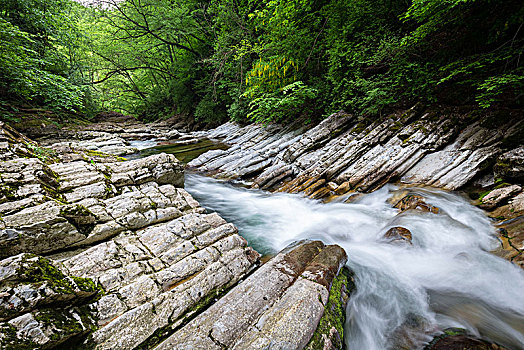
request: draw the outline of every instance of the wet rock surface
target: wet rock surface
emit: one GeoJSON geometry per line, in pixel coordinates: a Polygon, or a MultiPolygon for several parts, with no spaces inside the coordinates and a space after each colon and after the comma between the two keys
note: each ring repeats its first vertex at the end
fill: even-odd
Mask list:
{"type": "Polygon", "coordinates": [[[438,214],[440,210],[439,208],[426,203],[423,197],[418,195],[408,194],[399,201],[394,207],[399,209],[402,212],[408,210],[418,210],[424,212],[430,212],[436,214],[438,214]]]}
{"type": "Polygon", "coordinates": [[[442,335],[438,336],[428,345],[423,349],[428,350],[506,350],[505,348],[496,344],[484,341],[467,334],[463,329],[448,329],[442,335]]]}
{"type": "Polygon", "coordinates": [[[488,211],[488,215],[494,219],[500,242],[500,247],[494,251],[495,254],[506,259],[519,266],[524,268],[524,193],[521,185],[502,183],[486,193],[478,202],[480,207],[488,211]]]}
{"type": "Polygon", "coordinates": [[[410,231],[406,228],[402,227],[393,227],[388,230],[384,235],[384,239],[389,242],[396,243],[411,243],[412,239],[412,235],[410,231]]]}

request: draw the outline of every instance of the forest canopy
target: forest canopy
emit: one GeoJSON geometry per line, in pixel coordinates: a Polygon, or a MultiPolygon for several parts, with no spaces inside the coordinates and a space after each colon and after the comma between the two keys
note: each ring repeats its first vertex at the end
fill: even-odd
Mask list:
{"type": "Polygon", "coordinates": [[[524,76],[521,58],[524,48],[524,3],[520,0],[312,0],[279,1],[235,0],[98,0],[89,4],[82,4],[69,0],[3,0],[0,5],[0,108],[16,105],[42,106],[49,109],[71,111],[90,115],[103,110],[117,111],[150,120],[181,114],[214,124],[229,120],[266,122],[285,122],[300,118],[307,120],[318,119],[340,109],[374,117],[416,103],[451,105],[470,105],[480,109],[501,106],[521,109],[524,97],[524,76]]]}

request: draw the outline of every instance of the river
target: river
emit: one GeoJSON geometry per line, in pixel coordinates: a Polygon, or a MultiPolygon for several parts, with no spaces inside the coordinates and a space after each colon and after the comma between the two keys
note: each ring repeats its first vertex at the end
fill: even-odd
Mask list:
{"type": "Polygon", "coordinates": [[[396,186],[388,185],[351,203],[323,203],[292,194],[266,192],[234,186],[230,183],[195,174],[186,174],[186,188],[208,211],[215,211],[238,227],[239,231],[255,249],[264,254],[274,254],[297,239],[318,239],[329,244],[339,244],[349,255],[348,267],[354,272],[356,287],[348,304],[345,337],[348,349],[382,350],[408,343],[410,348],[420,348],[432,338],[428,335],[449,327],[465,328],[474,334],[493,341],[512,349],[524,349],[524,271],[508,262],[487,252],[499,244],[489,218],[479,209],[457,194],[429,188],[411,188],[410,192],[424,196],[427,202],[442,209],[438,214],[410,210],[400,214],[386,199],[399,193],[396,186]],[[393,226],[401,226],[409,229],[413,235],[412,244],[392,244],[383,240],[384,233],[393,226]]]}

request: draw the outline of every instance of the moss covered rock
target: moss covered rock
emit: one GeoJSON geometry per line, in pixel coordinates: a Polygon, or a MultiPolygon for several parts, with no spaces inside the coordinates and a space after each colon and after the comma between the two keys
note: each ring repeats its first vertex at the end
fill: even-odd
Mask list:
{"type": "Polygon", "coordinates": [[[344,267],[333,281],[329,295],[328,302],[325,307],[324,313],[313,336],[308,344],[305,348],[307,350],[339,350],[344,349],[344,326],[346,319],[346,307],[351,293],[355,286],[351,272],[348,268],[344,267]]]}

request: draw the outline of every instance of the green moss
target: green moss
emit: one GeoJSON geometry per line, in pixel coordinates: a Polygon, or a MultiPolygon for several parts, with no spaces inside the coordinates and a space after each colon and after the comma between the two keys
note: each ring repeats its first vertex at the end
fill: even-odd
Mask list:
{"type": "Polygon", "coordinates": [[[445,329],[443,333],[433,338],[433,339],[429,344],[424,347],[424,350],[431,350],[431,349],[435,344],[441,340],[452,336],[463,335],[467,335],[467,331],[465,329],[459,328],[447,328],[449,329],[445,329]]]}
{"type": "Polygon", "coordinates": [[[485,196],[489,194],[492,190],[491,189],[486,191],[485,191],[478,194],[478,198],[481,202],[485,196]]]}
{"type": "Polygon", "coordinates": [[[484,197],[486,196],[494,190],[504,187],[512,185],[508,183],[503,181],[502,179],[498,179],[495,183],[495,185],[490,188],[491,189],[479,193],[478,197],[478,201],[479,199],[482,203],[484,197]]]}
{"type": "Polygon", "coordinates": [[[417,127],[417,130],[423,131],[421,132],[425,134],[423,135],[427,135],[429,134],[429,130],[421,123],[419,123],[417,127]]]}
{"type": "Polygon", "coordinates": [[[345,130],[345,128],[338,128],[336,129],[331,131],[330,134],[331,137],[334,138],[338,136],[344,132],[345,130]]]}
{"type": "Polygon", "coordinates": [[[81,233],[87,236],[93,229],[96,224],[96,219],[95,215],[88,210],[85,206],[79,205],[73,206],[65,206],[60,209],[60,216],[64,217],[71,224],[81,233]]]}
{"type": "Polygon", "coordinates": [[[95,283],[92,279],[73,276],[72,279],[76,285],[81,291],[88,292],[95,292],[99,290],[95,283]]]}
{"type": "Polygon", "coordinates": [[[0,342],[2,349],[17,350],[28,350],[37,349],[39,345],[29,340],[25,339],[21,339],[17,336],[15,327],[7,323],[2,323],[0,326],[0,342]]]}
{"type": "Polygon", "coordinates": [[[403,125],[400,121],[396,121],[395,120],[394,125],[392,125],[389,129],[389,131],[396,131],[400,130],[403,126],[403,125]]]}
{"type": "Polygon", "coordinates": [[[34,315],[35,320],[39,321],[45,328],[52,330],[50,337],[51,340],[57,342],[66,339],[70,337],[84,332],[84,330],[81,323],[61,308],[44,308],[46,309],[41,309],[36,313],[34,315]]]}
{"type": "Polygon", "coordinates": [[[65,198],[62,193],[61,193],[56,189],[52,187],[45,184],[41,184],[41,186],[44,191],[48,197],[63,204],[67,203],[66,199],[65,198]]]}
{"type": "Polygon", "coordinates": [[[0,194],[5,197],[9,200],[16,200],[17,198],[16,193],[16,189],[8,185],[4,184],[0,184],[0,194]]]}
{"type": "Polygon", "coordinates": [[[339,274],[334,280],[331,287],[330,294],[321,319],[314,334],[305,349],[311,350],[324,349],[324,342],[323,335],[329,335],[332,328],[334,327],[337,331],[341,339],[333,339],[335,348],[339,349],[343,349],[344,345],[344,327],[346,316],[345,306],[347,303],[347,299],[354,287],[353,279],[350,271],[345,267],[341,269],[339,274]]]}
{"type": "Polygon", "coordinates": [[[68,294],[77,294],[75,286],[82,291],[92,293],[97,293],[99,290],[91,279],[77,277],[69,278],[62,273],[58,268],[53,265],[50,260],[43,257],[38,257],[28,254],[23,257],[22,266],[17,272],[25,282],[38,283],[47,282],[50,287],[57,292],[68,294]]]}
{"type": "Polygon", "coordinates": [[[91,150],[85,150],[83,151],[85,155],[93,157],[109,158],[114,157],[110,154],[108,154],[103,152],[91,150]]]}
{"type": "Polygon", "coordinates": [[[362,131],[366,129],[367,125],[366,123],[362,122],[360,122],[354,127],[353,128],[351,131],[356,134],[360,134],[362,131]]]}
{"type": "Polygon", "coordinates": [[[56,163],[58,160],[56,152],[54,150],[42,147],[35,143],[29,142],[24,142],[24,143],[28,149],[30,151],[31,155],[45,163],[48,164],[56,163]]]}

